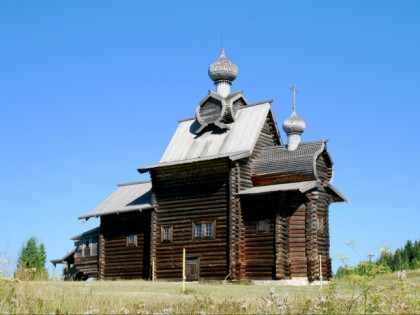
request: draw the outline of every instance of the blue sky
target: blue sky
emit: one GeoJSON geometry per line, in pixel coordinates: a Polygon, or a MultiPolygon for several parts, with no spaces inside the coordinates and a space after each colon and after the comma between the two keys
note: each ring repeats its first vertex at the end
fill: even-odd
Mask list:
{"type": "Polygon", "coordinates": [[[332,204],[330,211],[331,253],[334,269],[341,263],[336,255],[349,255],[353,264],[387,244],[394,250],[404,245],[405,241],[419,239],[420,208],[416,198],[419,194],[420,160],[419,137],[420,91],[420,1],[91,1],[4,1],[0,2],[0,209],[1,213],[0,246],[12,268],[22,244],[31,236],[35,236],[46,245],[48,260],[62,257],[73,248],[71,237],[100,224],[97,218],[80,225],[77,217],[88,213],[116,189],[116,184],[149,179],[146,174],[137,174],[136,169],[159,161],[180,119],[193,117],[196,106],[213,86],[206,69],[220,54],[222,29],[226,54],[240,69],[232,88],[233,92],[242,90],[250,103],[273,99],[273,110],[279,127],[291,112],[291,85],[297,85],[297,113],[308,124],[302,141],[329,139],[328,147],[335,163],[334,185],[350,199],[349,203],[332,204]],[[355,239],[355,251],[343,243],[355,239]]]}

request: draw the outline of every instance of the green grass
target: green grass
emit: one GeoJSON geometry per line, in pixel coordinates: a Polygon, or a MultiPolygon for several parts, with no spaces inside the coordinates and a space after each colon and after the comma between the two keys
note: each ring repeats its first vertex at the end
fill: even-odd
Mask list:
{"type": "Polygon", "coordinates": [[[182,292],[182,282],[116,281],[72,282],[54,281],[20,281],[0,280],[0,313],[20,314],[25,313],[46,314],[50,313],[61,314],[93,314],[97,313],[132,314],[151,314],[155,313],[166,314],[253,314],[257,313],[276,314],[298,314],[377,313],[420,314],[420,270],[408,272],[406,282],[399,282],[395,274],[383,275],[373,280],[345,279],[335,281],[321,290],[319,286],[291,286],[219,283],[187,283],[185,293],[182,292]]]}

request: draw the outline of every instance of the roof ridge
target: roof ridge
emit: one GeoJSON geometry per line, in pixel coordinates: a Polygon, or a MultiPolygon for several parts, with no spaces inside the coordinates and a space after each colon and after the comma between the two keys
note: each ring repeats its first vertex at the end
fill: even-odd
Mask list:
{"type": "Polygon", "coordinates": [[[274,100],[270,99],[268,100],[267,100],[259,102],[253,103],[243,107],[243,108],[240,109],[244,109],[260,105],[268,104],[267,103],[271,105],[271,104],[273,101],[274,100]]]}
{"type": "Polygon", "coordinates": [[[142,184],[147,183],[151,183],[151,180],[146,180],[146,181],[130,182],[121,184],[117,184],[118,187],[120,187],[134,185],[142,184]]]}

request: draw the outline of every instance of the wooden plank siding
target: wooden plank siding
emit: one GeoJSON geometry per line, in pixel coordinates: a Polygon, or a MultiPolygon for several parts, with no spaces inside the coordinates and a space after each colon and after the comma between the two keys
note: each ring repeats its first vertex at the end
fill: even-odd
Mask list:
{"type": "Polygon", "coordinates": [[[100,278],[105,279],[150,279],[150,214],[137,211],[125,213],[110,215],[101,217],[101,229],[103,253],[100,258],[100,278]],[[134,235],[136,244],[130,245],[128,239],[130,235],[134,235]]]}
{"type": "Polygon", "coordinates": [[[182,249],[186,248],[187,258],[199,261],[199,268],[198,273],[200,278],[211,279],[223,279],[229,274],[229,222],[228,218],[230,202],[229,187],[230,161],[226,159],[218,159],[189,165],[185,164],[152,171],[152,179],[154,192],[156,199],[156,239],[154,256],[156,263],[156,279],[163,279],[182,280],[182,249]],[[214,222],[213,238],[208,239],[194,237],[194,223],[199,221],[214,222]],[[164,226],[172,227],[172,240],[163,242],[161,231],[164,226]]]}

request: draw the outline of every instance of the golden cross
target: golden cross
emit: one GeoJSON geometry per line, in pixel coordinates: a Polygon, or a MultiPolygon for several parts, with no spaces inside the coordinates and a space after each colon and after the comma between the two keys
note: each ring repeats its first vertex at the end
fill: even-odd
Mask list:
{"type": "Polygon", "coordinates": [[[297,90],[295,85],[294,85],[290,88],[293,92],[293,100],[292,107],[294,113],[296,110],[296,93],[298,93],[298,90],[297,90]]]}

